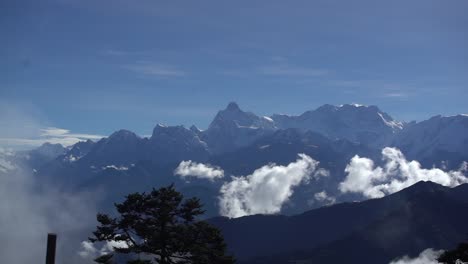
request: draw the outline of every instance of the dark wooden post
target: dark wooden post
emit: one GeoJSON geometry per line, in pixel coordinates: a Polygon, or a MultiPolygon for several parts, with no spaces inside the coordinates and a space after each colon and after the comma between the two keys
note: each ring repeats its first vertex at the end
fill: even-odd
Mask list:
{"type": "Polygon", "coordinates": [[[56,245],[57,235],[52,233],[50,233],[48,234],[47,243],[46,264],[55,264],[56,245]]]}

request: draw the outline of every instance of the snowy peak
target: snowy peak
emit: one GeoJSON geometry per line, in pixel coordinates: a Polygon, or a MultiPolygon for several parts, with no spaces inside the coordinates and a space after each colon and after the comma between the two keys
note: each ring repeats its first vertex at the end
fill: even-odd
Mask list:
{"type": "MultiPolygon", "coordinates": [[[[422,159],[430,157],[437,157],[437,159],[444,157],[448,159],[449,155],[454,155],[454,153],[459,153],[463,154],[462,156],[468,155],[468,116],[462,115],[450,116],[446,117],[438,115],[427,120],[415,123],[411,123],[404,128],[402,132],[398,134],[394,140],[393,145],[403,150],[409,158],[418,158],[422,159]]],[[[462,160],[461,156],[460,158],[456,158],[457,161],[454,165],[458,166],[462,160]]],[[[452,156],[451,160],[456,160],[452,156]]]]}
{"type": "Polygon", "coordinates": [[[227,111],[241,111],[237,103],[235,102],[231,102],[227,105],[226,110],[227,111]]]}
{"type": "Polygon", "coordinates": [[[88,141],[81,141],[72,146],[72,148],[64,155],[63,159],[64,161],[73,162],[78,160],[89,153],[94,145],[96,143],[90,140],[86,140],[88,141]]]}
{"type": "Polygon", "coordinates": [[[198,126],[192,125],[189,129],[193,132],[197,134],[197,135],[201,132],[203,131],[197,127],[198,126]]]}
{"type": "Polygon", "coordinates": [[[375,106],[367,106],[355,104],[348,104],[337,106],[327,104],[317,108],[316,110],[308,111],[298,116],[274,115],[272,117],[277,127],[282,129],[291,128],[314,131],[322,134],[332,139],[346,139],[354,142],[358,142],[377,147],[382,146],[389,142],[392,136],[403,128],[403,124],[394,120],[392,117],[375,106]]]}
{"type": "Polygon", "coordinates": [[[164,161],[178,160],[177,161],[190,159],[191,160],[205,160],[209,155],[206,143],[201,140],[198,134],[191,129],[188,129],[183,126],[165,126],[157,125],[154,129],[151,137],[146,148],[151,159],[155,159],[159,162],[164,161]]]}
{"type": "Polygon", "coordinates": [[[247,146],[255,140],[264,135],[270,133],[276,129],[274,122],[271,118],[265,117],[260,117],[250,112],[243,112],[236,103],[232,102],[231,101],[225,109],[218,112],[208,129],[200,133],[203,140],[207,142],[212,152],[216,153],[220,153],[232,150],[243,146],[247,146]]]}
{"type": "Polygon", "coordinates": [[[150,139],[151,142],[164,142],[162,141],[171,142],[177,142],[175,141],[184,142],[190,142],[194,143],[201,144],[198,134],[191,129],[188,129],[183,126],[163,126],[158,124],[154,129],[152,135],[150,139]]]}
{"type": "Polygon", "coordinates": [[[60,144],[53,144],[46,142],[39,147],[31,151],[37,154],[47,157],[52,158],[56,157],[64,153],[67,150],[60,144]]]}
{"type": "Polygon", "coordinates": [[[108,137],[108,141],[136,141],[140,139],[141,138],[134,133],[128,130],[122,129],[115,132],[108,137]]]}
{"type": "Polygon", "coordinates": [[[218,129],[222,127],[232,127],[230,126],[238,127],[256,129],[260,128],[263,129],[273,129],[275,128],[273,120],[269,118],[260,117],[250,112],[243,112],[235,102],[231,102],[224,110],[219,111],[210,125],[208,130],[213,129],[218,129]]]}

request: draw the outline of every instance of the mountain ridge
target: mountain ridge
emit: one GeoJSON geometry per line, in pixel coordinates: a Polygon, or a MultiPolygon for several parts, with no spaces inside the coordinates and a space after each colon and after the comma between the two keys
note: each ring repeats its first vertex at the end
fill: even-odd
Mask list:
{"type": "MultiPolygon", "coordinates": [[[[399,192],[380,198],[353,203],[347,202],[311,210],[300,214],[291,216],[277,215],[255,215],[231,219],[220,217],[208,220],[222,230],[229,248],[240,259],[241,263],[288,263],[295,259],[308,259],[312,261],[304,263],[323,263],[325,252],[341,252],[333,248],[353,244],[351,238],[355,236],[362,236],[374,228],[385,225],[387,217],[393,221],[402,221],[415,216],[418,223],[424,218],[426,213],[435,214],[440,207],[453,207],[445,217],[455,219],[457,210],[468,207],[468,196],[461,198],[453,193],[458,189],[445,187],[431,182],[419,182],[399,192]],[[408,213],[409,204],[414,211],[421,210],[416,216],[408,213]],[[271,251],[278,255],[262,259],[261,255],[271,255],[271,251]],[[440,206],[433,207],[433,201],[440,201],[440,206]],[[347,239],[346,243],[340,243],[342,239],[347,239]]],[[[389,242],[390,249],[379,249],[385,258],[372,263],[386,263],[390,260],[406,253],[417,254],[428,246],[430,241],[438,241],[440,248],[447,248],[457,243],[458,239],[463,239],[463,233],[454,233],[449,231],[450,239],[441,240],[435,235],[427,239],[428,243],[422,244],[415,248],[398,248],[396,238],[389,242]]],[[[358,260],[352,257],[345,263],[360,263],[362,256],[369,253],[369,246],[362,240],[358,260]]],[[[328,263],[342,263],[343,259],[338,256],[338,260],[326,258],[328,263]]],[[[447,230],[451,228],[448,220],[440,224],[447,230]]],[[[468,184],[464,184],[456,188],[467,188],[468,184]]],[[[468,210],[461,214],[468,217],[468,210]]],[[[461,221],[457,221],[457,227],[460,228],[461,221]]],[[[468,231],[467,225],[464,231],[468,231]]]]}

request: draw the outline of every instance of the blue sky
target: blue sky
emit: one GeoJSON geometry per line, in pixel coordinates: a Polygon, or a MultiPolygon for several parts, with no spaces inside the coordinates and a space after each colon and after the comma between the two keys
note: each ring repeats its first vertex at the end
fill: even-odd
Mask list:
{"type": "Polygon", "coordinates": [[[236,101],[243,109],[264,115],[276,113],[298,114],[325,104],[359,103],[377,106],[399,120],[422,120],[437,114],[448,115],[468,112],[466,101],[468,84],[468,1],[417,1],[275,1],[245,1],[67,0],[6,0],[0,2],[0,28],[2,36],[0,43],[0,123],[3,128],[0,138],[31,138],[51,131],[50,127],[69,130],[69,134],[107,135],[120,128],[130,129],[142,135],[149,134],[156,123],[192,125],[206,128],[218,110],[224,108],[229,101],[236,101]]]}

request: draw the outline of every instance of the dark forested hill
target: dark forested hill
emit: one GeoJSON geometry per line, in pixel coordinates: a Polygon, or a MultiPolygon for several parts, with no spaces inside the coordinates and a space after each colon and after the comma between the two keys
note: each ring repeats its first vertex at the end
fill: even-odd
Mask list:
{"type": "Polygon", "coordinates": [[[233,219],[217,218],[209,220],[222,230],[231,251],[244,263],[289,263],[294,260],[302,260],[306,263],[363,263],[363,259],[368,263],[387,263],[394,258],[409,254],[416,255],[427,248],[443,249],[452,247],[465,238],[468,233],[468,184],[451,189],[431,182],[420,182],[408,188],[383,198],[354,203],[345,203],[313,210],[294,216],[267,216],[257,215],[233,219]]]}

